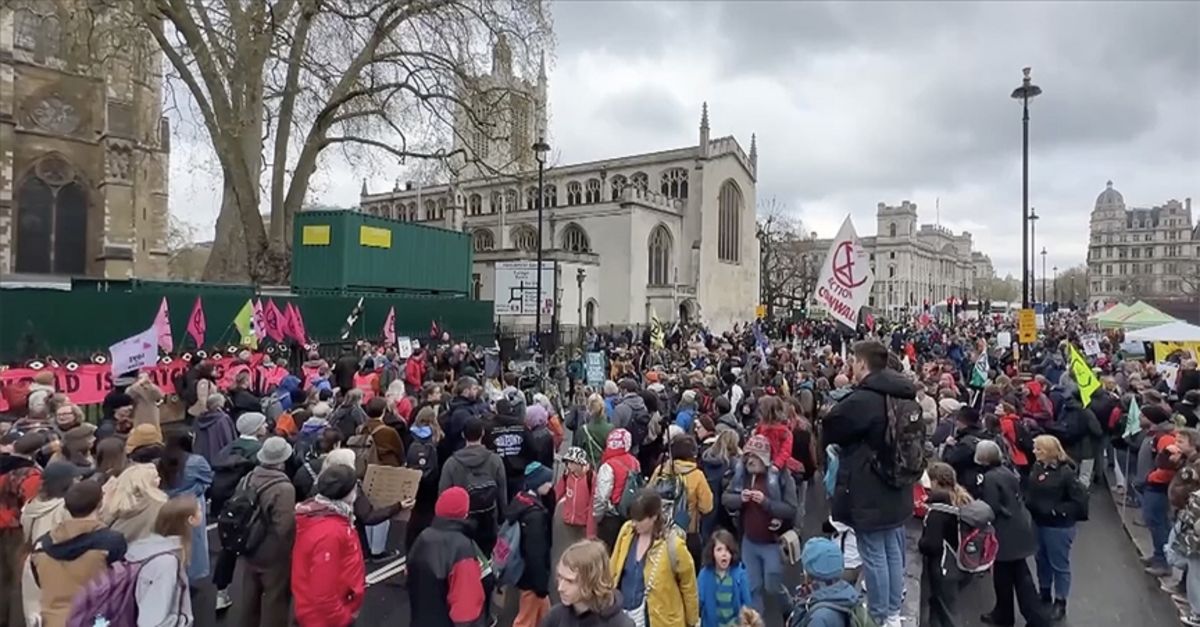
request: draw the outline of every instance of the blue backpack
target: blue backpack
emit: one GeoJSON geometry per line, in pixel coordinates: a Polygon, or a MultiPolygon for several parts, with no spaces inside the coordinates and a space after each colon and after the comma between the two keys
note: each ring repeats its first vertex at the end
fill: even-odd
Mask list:
{"type": "Polygon", "coordinates": [[[521,550],[521,525],[519,520],[507,520],[501,525],[493,551],[491,566],[496,576],[498,585],[516,585],[524,573],[525,565],[521,550]]]}

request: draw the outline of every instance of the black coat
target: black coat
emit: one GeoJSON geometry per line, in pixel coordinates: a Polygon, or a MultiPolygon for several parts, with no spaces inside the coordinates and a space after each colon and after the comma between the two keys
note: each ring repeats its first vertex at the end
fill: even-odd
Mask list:
{"type": "Polygon", "coordinates": [[[463,430],[468,420],[473,417],[478,418],[482,417],[482,406],[477,401],[461,396],[456,396],[450,400],[442,425],[444,436],[439,445],[439,459],[448,459],[455,452],[464,446],[463,430]]]}
{"type": "Polygon", "coordinates": [[[526,466],[534,459],[529,456],[529,441],[530,435],[524,424],[524,418],[514,413],[497,413],[492,419],[483,441],[484,446],[499,455],[504,464],[507,479],[510,499],[519,491],[526,466]]]}
{"type": "Polygon", "coordinates": [[[1045,464],[1036,461],[1031,469],[1026,488],[1026,503],[1035,524],[1044,527],[1068,527],[1074,525],[1077,521],[1086,520],[1088,513],[1088,495],[1078,479],[1076,466],[1068,462],[1060,464],[1045,464]]]}
{"type": "Polygon", "coordinates": [[[1089,409],[1084,407],[1077,396],[1070,396],[1065,400],[1063,409],[1058,418],[1046,428],[1048,433],[1057,437],[1069,456],[1075,460],[1093,459],[1095,455],[1095,439],[1104,434],[1096,417],[1089,409]]]}
{"type": "Polygon", "coordinates": [[[359,367],[359,358],[351,353],[346,353],[339,357],[334,366],[332,372],[333,384],[345,393],[354,388],[354,376],[357,372],[359,367]]]}
{"type": "Polygon", "coordinates": [[[957,481],[975,498],[981,498],[983,468],[976,464],[974,460],[976,446],[983,439],[987,438],[986,433],[979,426],[969,426],[958,429],[954,435],[955,441],[953,445],[945,447],[942,452],[942,460],[955,470],[957,481]]]}
{"type": "Polygon", "coordinates": [[[532,591],[542,597],[548,597],[551,571],[550,557],[551,539],[550,515],[539,497],[529,491],[521,491],[509,505],[507,520],[518,522],[521,526],[520,551],[525,564],[522,574],[516,585],[519,590],[532,591]]]}
{"type": "Polygon", "coordinates": [[[623,602],[619,590],[614,592],[614,599],[612,604],[607,607],[596,610],[590,610],[582,614],[578,614],[573,607],[560,604],[553,607],[538,627],[634,627],[635,623],[622,609],[623,602]]]}
{"type": "Polygon", "coordinates": [[[984,473],[982,487],[982,500],[991,507],[995,515],[994,525],[999,545],[996,561],[1013,561],[1028,558],[1036,553],[1037,543],[1031,515],[1024,502],[1020,485],[1020,478],[1014,471],[1003,466],[993,466],[984,473]]]}
{"type": "Polygon", "coordinates": [[[875,472],[873,461],[876,455],[883,454],[886,425],[886,395],[915,400],[915,385],[899,372],[884,370],[869,374],[846,396],[832,408],[823,421],[823,448],[829,444],[838,444],[841,449],[832,506],[833,518],[861,532],[885,530],[904,524],[912,515],[913,503],[911,486],[896,488],[887,483],[875,472]]]}

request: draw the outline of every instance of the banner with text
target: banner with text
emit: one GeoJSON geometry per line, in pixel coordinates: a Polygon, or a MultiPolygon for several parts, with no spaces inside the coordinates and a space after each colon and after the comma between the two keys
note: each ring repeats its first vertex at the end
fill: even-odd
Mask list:
{"type": "Polygon", "coordinates": [[[859,311],[868,300],[875,278],[869,262],[869,253],[860,244],[851,220],[848,215],[833,242],[822,267],[816,289],[819,301],[834,318],[852,329],[857,328],[859,311]]]}

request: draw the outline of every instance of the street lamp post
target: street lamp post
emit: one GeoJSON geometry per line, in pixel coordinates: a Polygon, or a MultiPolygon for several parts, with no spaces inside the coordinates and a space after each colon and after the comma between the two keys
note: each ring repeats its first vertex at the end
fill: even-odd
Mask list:
{"type": "Polygon", "coordinates": [[[544,191],[544,169],[546,157],[550,148],[543,138],[539,137],[538,141],[531,146],[538,164],[537,214],[537,272],[536,276],[537,302],[535,324],[535,336],[539,355],[542,349],[542,334],[541,323],[543,302],[542,301],[542,282],[543,242],[543,213],[545,196],[544,191]]]}
{"type": "Polygon", "coordinates": [[[1030,207],[1028,218],[1030,237],[1029,245],[1031,256],[1030,261],[1031,262],[1028,270],[1030,301],[1034,301],[1037,297],[1036,284],[1036,257],[1032,255],[1036,255],[1036,223],[1041,218],[1037,215],[1035,207],[1030,207]]]}
{"type": "Polygon", "coordinates": [[[1024,309],[1029,307],[1029,254],[1030,250],[1028,238],[1029,233],[1028,228],[1029,210],[1028,203],[1029,127],[1029,101],[1042,93],[1042,89],[1031,82],[1031,68],[1026,66],[1023,70],[1023,80],[1022,85],[1012,91],[1011,97],[1022,101],[1023,107],[1023,147],[1022,192],[1023,262],[1023,292],[1022,297],[1024,309]]]}
{"type": "Polygon", "coordinates": [[[1042,258],[1042,271],[1041,294],[1041,300],[1043,305],[1047,302],[1046,297],[1046,260],[1047,250],[1044,245],[1040,253],[1042,258]]]}
{"type": "Polygon", "coordinates": [[[577,323],[580,340],[581,346],[584,341],[584,328],[583,305],[583,286],[586,276],[586,271],[582,268],[578,268],[576,276],[578,289],[578,302],[577,323]]]}
{"type": "Polygon", "coordinates": [[[1053,292],[1054,302],[1058,302],[1059,298],[1057,290],[1057,274],[1058,270],[1057,266],[1052,267],[1053,275],[1053,292]]]}

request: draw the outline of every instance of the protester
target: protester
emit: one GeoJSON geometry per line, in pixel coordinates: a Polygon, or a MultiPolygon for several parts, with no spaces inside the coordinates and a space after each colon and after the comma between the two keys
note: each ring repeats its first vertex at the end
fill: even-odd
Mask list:
{"type": "Polygon", "coordinates": [[[722,504],[734,515],[735,523],[742,535],[740,553],[747,570],[754,610],[764,613],[766,595],[778,596],[781,589],[783,572],[781,550],[778,535],[793,527],[797,510],[794,484],[789,473],[781,471],[770,462],[770,445],[765,435],[754,435],[747,441],[743,458],[736,464],[733,477],[723,495],[722,504]]]}
{"type": "Polygon", "coordinates": [[[353,437],[368,419],[362,405],[364,396],[362,390],[355,388],[343,388],[343,394],[342,399],[332,413],[329,419],[330,425],[339,430],[343,436],[343,442],[353,437]]]}
{"type": "MultiPolygon", "coordinates": [[[[104,485],[104,501],[99,513],[99,519],[113,530],[122,534],[130,544],[152,533],[161,507],[169,499],[160,486],[160,473],[153,460],[143,462],[133,461],[118,475],[104,485]]],[[[126,444],[126,450],[130,453],[162,448],[162,440],[156,428],[147,423],[135,428],[126,444]]]]}
{"type": "Polygon", "coordinates": [[[465,442],[464,447],[454,453],[444,464],[439,482],[439,491],[443,492],[453,486],[462,487],[469,495],[469,514],[474,527],[471,537],[484,553],[490,555],[495,543],[500,517],[507,509],[508,504],[506,471],[500,457],[483,446],[484,427],[480,419],[471,417],[466,419],[461,435],[465,442]]]}
{"type": "Polygon", "coordinates": [[[326,455],[339,447],[341,442],[341,432],[331,427],[326,427],[319,433],[319,437],[306,448],[305,452],[295,451],[293,456],[302,455],[291,480],[296,490],[297,499],[306,500],[315,496],[317,479],[323,467],[326,455]]]}
{"type": "Polygon", "coordinates": [[[617,537],[628,516],[628,511],[623,511],[622,502],[629,481],[634,481],[636,485],[640,485],[640,466],[638,460],[630,453],[631,443],[631,435],[627,430],[618,428],[611,431],[606,442],[606,447],[596,474],[595,487],[593,494],[593,514],[596,519],[597,535],[611,550],[615,548],[617,537]]]}
{"type": "Polygon", "coordinates": [[[256,455],[259,464],[245,478],[245,489],[252,491],[257,495],[258,514],[264,522],[265,533],[258,545],[238,557],[241,573],[239,589],[240,596],[235,600],[240,625],[261,625],[265,627],[286,627],[289,619],[290,589],[290,561],[295,532],[295,490],[284,471],[286,465],[292,454],[292,447],[282,438],[274,436],[265,440],[256,455]]]}
{"type": "Polygon", "coordinates": [[[353,523],[353,510],[356,497],[356,478],[352,467],[333,466],[320,473],[314,497],[296,505],[296,533],[290,573],[296,623],[301,627],[349,626],[353,624],[362,605],[365,592],[365,568],[362,551],[353,523]]]}
{"type": "Polygon", "coordinates": [[[586,413],[584,423],[573,427],[574,437],[574,446],[580,447],[587,453],[589,465],[593,468],[598,468],[605,449],[608,436],[614,427],[608,421],[607,413],[603,398],[598,394],[592,394],[586,398],[586,413]]]}
{"type": "Polygon", "coordinates": [[[841,447],[834,497],[831,506],[833,518],[854,528],[863,561],[867,588],[867,603],[872,618],[885,627],[897,627],[904,586],[903,569],[904,524],[912,514],[912,487],[895,487],[884,479],[874,467],[874,458],[890,454],[885,445],[885,433],[887,429],[886,398],[915,400],[915,386],[900,373],[887,368],[888,356],[886,348],[877,341],[863,341],[854,346],[851,368],[858,385],[833,407],[823,421],[823,445],[835,444],[841,447]]]}
{"type": "Polygon", "coordinates": [[[206,410],[195,419],[195,439],[194,446],[195,452],[203,457],[210,465],[216,462],[219,453],[233,442],[235,438],[235,426],[231,418],[224,410],[226,398],[219,393],[212,393],[205,400],[206,410]]]}
{"type": "MultiPolygon", "coordinates": [[[[36,582],[40,587],[41,627],[65,627],[72,601],[85,585],[108,567],[126,557],[127,541],[120,533],[109,529],[96,517],[103,495],[99,485],[91,480],[73,484],[64,496],[64,504],[71,517],[61,523],[34,543],[31,560],[36,582]]],[[[19,625],[24,621],[21,617],[8,625],[19,625]]],[[[14,582],[11,591],[18,592],[20,587],[14,582]]]]}
{"type": "Polygon", "coordinates": [[[608,552],[603,542],[584,540],[573,544],[566,548],[556,566],[556,587],[561,604],[552,608],[543,622],[541,627],[634,627],[634,622],[622,610],[622,599],[610,569],[608,552]]]}
{"type": "Polygon", "coordinates": [[[722,529],[712,534],[704,551],[704,565],[697,577],[697,583],[701,616],[700,627],[726,627],[736,623],[743,609],[751,607],[753,603],[745,567],[740,561],[737,541],[730,532],[722,529]]]}
{"type": "Polygon", "coordinates": [[[511,499],[520,491],[525,469],[529,462],[530,448],[527,442],[530,437],[523,414],[518,414],[518,407],[506,398],[496,401],[496,411],[490,426],[486,430],[483,442],[486,448],[496,454],[503,462],[507,488],[506,498],[511,499]]]}
{"type": "Polygon", "coordinates": [[[565,547],[583,539],[595,537],[596,531],[596,522],[592,512],[592,474],[585,451],[578,447],[570,447],[562,457],[565,468],[554,488],[554,493],[557,500],[553,510],[552,531],[552,547],[551,564],[557,563],[561,552],[565,547]]]}
{"type": "Polygon", "coordinates": [[[128,545],[125,559],[142,565],[137,573],[136,596],[138,626],[186,627],[194,624],[193,610],[189,582],[186,572],[193,559],[193,553],[200,549],[192,543],[195,529],[203,530],[203,519],[199,503],[194,496],[187,494],[170,500],[160,508],[152,533],[128,545]]]}
{"type": "Polygon", "coordinates": [[[475,547],[468,535],[470,498],[466,490],[459,486],[451,486],[441,492],[435,507],[435,517],[431,525],[422,530],[408,551],[409,601],[411,620],[419,620],[422,627],[458,627],[475,624],[484,615],[485,597],[482,574],[475,547]]]}
{"type": "Polygon", "coordinates": [[[991,625],[1006,626],[1015,624],[1014,597],[1028,626],[1033,627],[1047,627],[1050,623],[1045,609],[1040,602],[1026,559],[1036,553],[1037,541],[1031,516],[1021,492],[1019,475],[1003,465],[1000,447],[992,440],[982,440],[976,447],[975,462],[984,469],[981,498],[993,510],[995,517],[994,525],[998,539],[999,547],[992,575],[995,605],[991,611],[981,616],[981,621],[991,625]]]}
{"type": "MultiPolygon", "coordinates": [[[[714,510],[714,496],[704,475],[697,465],[697,443],[695,437],[688,435],[678,435],[669,442],[669,456],[652,474],[649,484],[657,486],[661,484],[674,483],[679,495],[685,502],[681,507],[685,514],[686,521],[681,530],[686,534],[686,543],[695,563],[701,563],[704,541],[700,533],[702,519],[714,510]]],[[[681,521],[675,518],[672,523],[678,525],[681,521]]]]}
{"type": "Polygon", "coordinates": [[[519,550],[524,567],[516,587],[520,594],[518,612],[513,623],[514,627],[537,627],[550,609],[548,597],[551,562],[551,537],[550,514],[543,503],[543,497],[551,492],[553,481],[553,471],[535,460],[529,464],[524,475],[522,488],[509,505],[505,520],[520,527],[521,538],[519,550]]]}
{"type": "MultiPolygon", "coordinates": [[[[161,487],[170,499],[163,509],[179,499],[189,497],[195,502],[198,523],[190,526],[186,567],[186,573],[193,604],[193,613],[203,620],[215,621],[215,606],[210,606],[206,598],[203,604],[195,603],[198,590],[197,585],[210,576],[210,559],[207,526],[210,519],[206,494],[213,481],[213,469],[203,457],[194,453],[192,434],[187,431],[175,430],[166,437],[165,450],[158,464],[161,487]]],[[[177,518],[178,512],[164,513],[160,510],[158,520],[177,518]]]]}
{"type": "Polygon", "coordinates": [[[942,460],[953,468],[959,485],[963,486],[973,497],[980,498],[982,489],[982,477],[984,470],[975,463],[975,454],[978,443],[988,437],[981,424],[979,412],[971,406],[961,406],[955,414],[956,427],[953,435],[946,440],[941,456],[942,460]]]}
{"type": "MultiPolygon", "coordinates": [[[[481,388],[476,380],[472,377],[462,377],[455,383],[455,396],[450,400],[445,419],[442,421],[444,429],[444,436],[440,443],[438,452],[440,459],[447,460],[457,451],[466,445],[464,431],[470,419],[480,419],[484,409],[479,402],[479,396],[481,388]]],[[[523,409],[518,412],[513,408],[512,413],[519,416],[523,416],[523,409]]]]}
{"type": "Polygon", "coordinates": [[[125,468],[128,462],[125,452],[125,441],[115,436],[98,441],[96,448],[96,469],[92,477],[100,486],[107,485],[108,481],[118,476],[125,468]]]}
{"type": "Polygon", "coordinates": [[[952,627],[957,624],[957,602],[964,574],[958,570],[956,553],[959,547],[960,520],[956,510],[974,501],[972,495],[959,485],[954,469],[949,464],[937,462],[931,464],[927,472],[931,484],[926,504],[930,508],[925,517],[918,548],[923,560],[921,584],[921,625],[932,627],[952,627]]]}
{"type": "Polygon", "coordinates": [[[1043,603],[1052,607],[1050,619],[1057,622],[1065,618],[1071,583],[1070,551],[1076,534],[1076,523],[1087,519],[1088,495],[1081,476],[1077,475],[1076,467],[1055,436],[1043,435],[1035,438],[1034,449],[1035,460],[1026,489],[1026,501],[1034,523],[1037,536],[1036,563],[1040,596],[1043,603]]]}
{"type": "MultiPolygon", "coordinates": [[[[30,546],[70,517],[65,505],[65,494],[80,476],[79,470],[72,463],[60,461],[48,464],[42,473],[42,481],[37,497],[26,504],[22,510],[20,522],[26,546],[30,546]]],[[[30,560],[22,558],[23,567],[21,581],[23,609],[27,624],[36,624],[40,621],[41,609],[36,580],[33,575],[30,560]]]]}
{"type": "Polygon", "coordinates": [[[844,562],[841,552],[836,544],[825,538],[812,538],[805,543],[801,556],[806,584],[804,595],[793,608],[793,620],[807,627],[844,627],[850,624],[849,615],[859,603],[859,592],[843,579],[844,562]]]}
{"type": "Polygon", "coordinates": [[[1167,563],[1164,550],[1169,536],[1170,528],[1167,489],[1176,471],[1175,464],[1165,452],[1175,441],[1175,427],[1170,421],[1170,414],[1159,405],[1147,404],[1140,412],[1146,434],[1138,454],[1138,476],[1134,479],[1141,492],[1143,519],[1151,534],[1152,554],[1142,558],[1147,572],[1157,577],[1165,577],[1172,574],[1172,570],[1167,563]]]}
{"type": "Polygon", "coordinates": [[[524,425],[528,432],[525,442],[527,449],[527,461],[531,462],[536,461],[548,467],[553,467],[554,463],[556,447],[553,434],[550,429],[549,422],[549,415],[543,406],[536,404],[526,407],[524,418],[524,425]]]}
{"type": "Polygon", "coordinates": [[[700,617],[695,568],[683,538],[668,532],[666,522],[662,515],[662,500],[651,490],[644,490],[638,494],[630,509],[630,520],[622,526],[611,555],[610,564],[616,585],[621,592],[623,609],[638,627],[686,627],[699,625],[700,617]]]}

